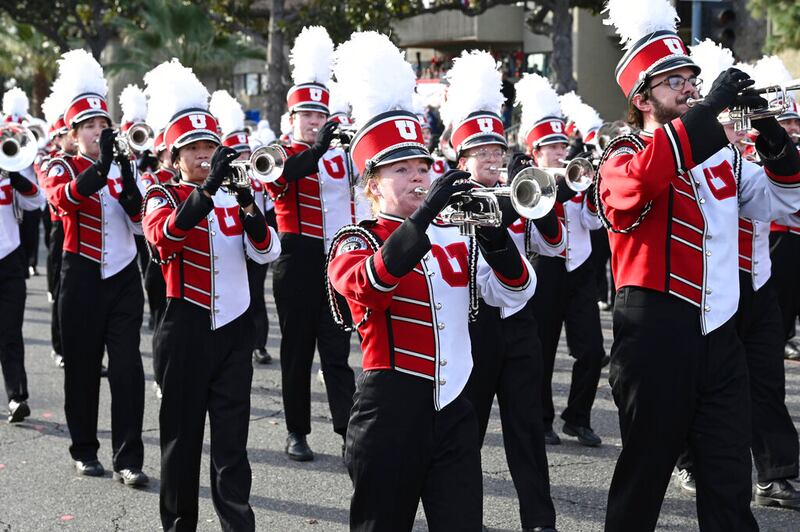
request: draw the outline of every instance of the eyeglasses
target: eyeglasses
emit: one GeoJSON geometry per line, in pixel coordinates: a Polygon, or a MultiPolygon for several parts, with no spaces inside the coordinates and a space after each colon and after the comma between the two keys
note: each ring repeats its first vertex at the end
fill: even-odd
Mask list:
{"type": "Polygon", "coordinates": [[[702,84],[702,79],[692,76],[694,77],[685,78],[679,75],[672,75],[658,83],[650,85],[650,90],[662,84],[668,84],[669,88],[675,91],[679,91],[683,90],[687,81],[693,88],[698,89],[702,84]]]}
{"type": "Polygon", "coordinates": [[[501,149],[479,149],[468,156],[473,157],[479,160],[501,159],[505,152],[501,149]]]}

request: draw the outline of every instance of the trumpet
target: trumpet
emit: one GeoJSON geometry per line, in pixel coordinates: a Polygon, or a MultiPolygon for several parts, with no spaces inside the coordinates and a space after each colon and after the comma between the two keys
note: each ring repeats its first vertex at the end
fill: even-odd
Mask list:
{"type": "MultiPolygon", "coordinates": [[[[553,176],[536,168],[528,167],[517,173],[510,185],[491,188],[474,189],[454,194],[450,199],[450,203],[441,212],[439,216],[445,223],[457,225],[462,236],[475,236],[475,227],[500,227],[502,223],[502,212],[498,198],[508,196],[514,209],[520,216],[530,219],[539,219],[552,210],[556,200],[556,183],[553,176]]],[[[422,197],[429,192],[425,187],[416,187],[413,192],[422,197]]]]}
{"type": "MultiPolygon", "coordinates": [[[[795,79],[790,81],[764,87],[746,89],[740,94],[749,94],[764,95],[768,102],[768,106],[763,108],[733,107],[729,112],[730,118],[733,122],[735,132],[747,131],[752,128],[751,121],[760,119],[778,116],[786,112],[790,106],[790,99],[789,92],[800,89],[800,79],[795,79]]],[[[703,102],[705,98],[688,98],[687,105],[691,107],[703,102]]]]}
{"type": "Polygon", "coordinates": [[[37,146],[40,150],[45,148],[49,141],[46,125],[42,120],[33,117],[29,117],[24,124],[25,127],[30,130],[37,142],[37,146]]]}
{"type": "Polygon", "coordinates": [[[245,160],[237,160],[230,163],[232,173],[222,184],[231,188],[250,188],[250,175],[263,183],[271,183],[275,181],[282,175],[285,162],[285,156],[283,151],[278,145],[269,145],[260,147],[253,151],[249,159],[245,160]]]}
{"type": "MultiPolygon", "coordinates": [[[[153,132],[151,128],[144,122],[139,122],[133,124],[126,132],[122,132],[118,129],[113,131],[116,135],[113,148],[115,157],[123,157],[128,158],[132,156],[134,152],[141,152],[148,148],[149,141],[153,132]]],[[[93,142],[99,144],[101,138],[97,137],[93,142]]]]}
{"type": "Polygon", "coordinates": [[[580,157],[576,157],[567,163],[565,168],[537,168],[555,177],[563,176],[567,186],[575,192],[579,193],[585,191],[594,181],[596,171],[595,164],[592,160],[580,157]]]}
{"type": "Polygon", "coordinates": [[[0,169],[9,172],[18,172],[30,166],[35,160],[38,150],[38,145],[35,137],[31,130],[22,126],[15,124],[8,124],[0,126],[0,169]]]}

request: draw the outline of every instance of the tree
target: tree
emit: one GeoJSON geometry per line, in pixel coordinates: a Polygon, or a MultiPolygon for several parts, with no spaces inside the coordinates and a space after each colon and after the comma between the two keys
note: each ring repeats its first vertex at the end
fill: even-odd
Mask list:
{"type": "Polygon", "coordinates": [[[220,30],[202,7],[191,3],[180,3],[168,0],[143,0],[142,10],[138,19],[118,21],[122,45],[115,61],[108,65],[110,71],[126,70],[141,76],[157,64],[175,57],[183,64],[192,68],[199,77],[219,76],[227,74],[234,63],[245,58],[263,58],[263,52],[245,43],[240,36],[220,30]]]}
{"type": "Polygon", "coordinates": [[[793,48],[800,48],[800,4],[795,0],[750,0],[749,5],[752,14],[758,18],[768,18],[772,26],[772,30],[767,39],[767,48],[773,51],[778,51],[793,48]]]}
{"type": "Polygon", "coordinates": [[[87,47],[97,60],[111,39],[116,36],[117,21],[124,18],[135,18],[138,14],[142,4],[141,0],[3,0],[0,4],[0,11],[6,12],[16,23],[30,26],[53,43],[60,52],[65,52],[74,47],[87,47]]]}

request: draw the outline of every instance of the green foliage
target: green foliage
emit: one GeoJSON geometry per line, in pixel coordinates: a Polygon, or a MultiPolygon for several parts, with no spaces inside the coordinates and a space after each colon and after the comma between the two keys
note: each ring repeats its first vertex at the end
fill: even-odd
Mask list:
{"type": "Polygon", "coordinates": [[[139,18],[134,20],[122,19],[117,23],[122,42],[117,59],[108,66],[111,71],[124,70],[142,75],[156,65],[174,57],[179,59],[181,63],[192,68],[199,75],[222,75],[229,72],[233,64],[242,59],[265,57],[263,50],[250,46],[243,38],[220,29],[205,9],[195,3],[160,0],[144,0],[139,18]]]}
{"type": "Polygon", "coordinates": [[[772,24],[772,30],[768,36],[767,47],[770,51],[778,51],[790,48],[800,48],[800,4],[795,0],[751,0],[748,6],[754,17],[761,18],[768,16],[772,24]]]}

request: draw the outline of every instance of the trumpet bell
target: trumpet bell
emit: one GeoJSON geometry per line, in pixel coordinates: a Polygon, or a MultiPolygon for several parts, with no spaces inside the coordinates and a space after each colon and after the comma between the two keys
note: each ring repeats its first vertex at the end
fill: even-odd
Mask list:
{"type": "Polygon", "coordinates": [[[251,173],[254,178],[264,183],[273,183],[282,175],[285,163],[285,156],[283,151],[279,146],[272,145],[258,147],[252,154],[249,161],[251,173]]]}
{"type": "Polygon", "coordinates": [[[595,174],[595,170],[594,166],[590,160],[583,158],[575,158],[568,163],[565,172],[565,180],[568,187],[572,190],[579,193],[584,191],[589,188],[594,181],[595,174]]]}
{"type": "Polygon", "coordinates": [[[529,167],[520,171],[514,178],[510,186],[511,190],[510,197],[512,204],[517,213],[526,218],[531,219],[541,218],[553,209],[556,201],[557,186],[554,177],[549,173],[534,167],[529,167]]]}
{"type": "Polygon", "coordinates": [[[136,122],[127,131],[125,135],[129,147],[134,151],[141,152],[149,148],[150,140],[153,136],[153,131],[150,126],[143,122],[136,122]]]}
{"type": "Polygon", "coordinates": [[[10,172],[17,172],[30,166],[35,160],[38,150],[38,146],[36,138],[30,130],[24,127],[14,124],[0,126],[0,169],[10,172]]]}

